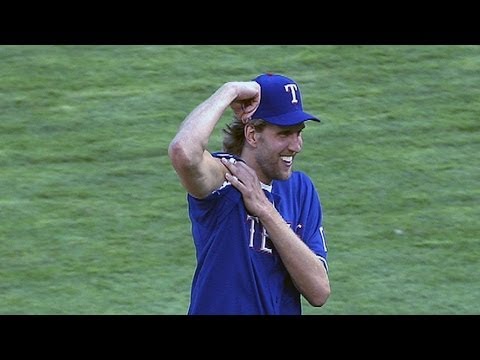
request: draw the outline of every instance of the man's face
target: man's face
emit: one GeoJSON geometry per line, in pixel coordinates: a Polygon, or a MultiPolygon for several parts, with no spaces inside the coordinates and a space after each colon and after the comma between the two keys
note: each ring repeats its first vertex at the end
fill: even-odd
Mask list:
{"type": "Polygon", "coordinates": [[[301,133],[305,127],[304,122],[296,125],[285,127],[268,124],[258,135],[258,146],[255,153],[255,158],[261,172],[260,177],[269,184],[273,179],[281,180],[285,180],[289,178],[293,170],[293,162],[296,155],[302,150],[303,144],[303,139],[301,133]]]}

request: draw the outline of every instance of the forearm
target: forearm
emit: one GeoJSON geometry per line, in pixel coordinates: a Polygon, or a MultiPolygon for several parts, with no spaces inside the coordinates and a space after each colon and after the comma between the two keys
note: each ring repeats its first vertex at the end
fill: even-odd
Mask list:
{"type": "Polygon", "coordinates": [[[292,279],[300,293],[314,306],[322,306],[326,301],[330,294],[330,286],[327,272],[323,264],[305,243],[298,237],[284,220],[277,210],[272,207],[269,210],[264,212],[260,219],[283,262],[292,279]]]}
{"type": "Polygon", "coordinates": [[[229,106],[236,97],[235,89],[229,82],[222,86],[206,100],[195,108],[185,119],[181,125],[177,134],[170,144],[170,153],[181,148],[184,157],[183,161],[187,160],[193,164],[199,163],[208,144],[209,139],[218,121],[229,106]]]}
{"type": "Polygon", "coordinates": [[[280,256],[295,285],[302,295],[314,306],[323,306],[330,294],[330,289],[328,275],[322,261],[318,259],[316,255],[294,232],[267,198],[259,185],[259,181],[255,171],[243,162],[230,163],[223,158],[222,162],[232,174],[225,174],[225,178],[242,193],[243,199],[248,212],[257,217],[267,231],[269,237],[280,256]]]}

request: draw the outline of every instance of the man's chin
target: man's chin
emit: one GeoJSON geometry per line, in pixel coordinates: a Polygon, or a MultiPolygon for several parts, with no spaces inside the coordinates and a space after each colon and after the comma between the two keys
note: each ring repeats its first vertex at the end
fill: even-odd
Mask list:
{"type": "Polygon", "coordinates": [[[277,174],[277,177],[274,178],[277,180],[288,180],[290,177],[292,173],[290,170],[289,172],[285,173],[277,174]]]}

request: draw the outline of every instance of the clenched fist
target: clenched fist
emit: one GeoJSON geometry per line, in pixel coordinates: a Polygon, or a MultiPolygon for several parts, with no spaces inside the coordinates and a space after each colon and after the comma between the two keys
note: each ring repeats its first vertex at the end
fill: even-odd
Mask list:
{"type": "Polygon", "coordinates": [[[249,120],[254,113],[258,107],[260,103],[260,99],[261,95],[260,86],[257,82],[253,81],[246,82],[234,82],[236,89],[237,93],[237,97],[230,105],[234,112],[236,117],[242,120],[243,123],[245,123],[249,120]]]}

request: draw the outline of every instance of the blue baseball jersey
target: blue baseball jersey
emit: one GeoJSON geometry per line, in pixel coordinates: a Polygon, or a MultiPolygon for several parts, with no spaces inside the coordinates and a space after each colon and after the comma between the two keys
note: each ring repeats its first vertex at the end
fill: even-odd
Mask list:
{"type": "MultiPolygon", "coordinates": [[[[188,315],[301,315],[301,297],[261,223],[247,212],[243,202],[241,193],[227,181],[222,186],[203,199],[197,199],[188,194],[189,215],[192,225],[192,233],[196,251],[197,266],[192,281],[191,298],[188,315]]],[[[297,235],[318,257],[328,271],[326,242],[322,224],[322,210],[319,196],[310,178],[302,172],[294,171],[288,180],[274,180],[271,187],[271,197],[275,207],[297,235]]],[[[224,153],[212,153],[217,157],[235,157],[224,153]]]]}

